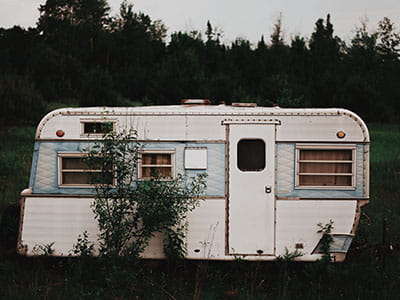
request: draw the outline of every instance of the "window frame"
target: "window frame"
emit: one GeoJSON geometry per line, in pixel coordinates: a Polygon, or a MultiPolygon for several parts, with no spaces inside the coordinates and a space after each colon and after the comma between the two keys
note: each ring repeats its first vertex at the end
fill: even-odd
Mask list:
{"type": "MultiPolygon", "coordinates": [[[[323,144],[296,144],[295,153],[295,189],[320,189],[327,190],[325,189],[336,190],[356,190],[356,145],[354,144],[341,145],[323,144]],[[300,173],[300,164],[305,161],[300,161],[300,154],[301,150],[351,150],[351,162],[347,161],[334,160],[330,161],[325,160],[320,162],[314,161],[312,162],[319,163],[351,163],[351,174],[349,173],[346,175],[336,175],[342,173],[314,173],[315,175],[320,176],[351,176],[351,185],[341,186],[329,185],[331,186],[315,185],[300,185],[300,176],[308,176],[300,173]]],[[[314,174],[310,172],[309,174],[314,174]]]]}
{"type": "Polygon", "coordinates": [[[267,146],[266,141],[262,138],[243,138],[239,140],[236,145],[236,169],[243,173],[250,173],[252,172],[257,173],[264,172],[267,168],[267,158],[266,160],[267,154],[267,146]],[[263,143],[264,149],[264,153],[263,162],[264,164],[262,169],[241,169],[239,166],[240,157],[239,156],[239,146],[241,142],[245,142],[243,141],[260,141],[263,143]]]}
{"type": "MultiPolygon", "coordinates": [[[[58,186],[64,188],[94,188],[96,184],[75,184],[77,183],[71,184],[67,184],[63,183],[63,173],[72,172],[80,172],[84,173],[97,172],[101,172],[101,170],[89,169],[71,169],[67,171],[66,172],[63,168],[63,158],[81,158],[85,157],[89,154],[88,153],[76,152],[59,152],[57,156],[58,162],[58,186]]],[[[113,178],[113,181],[112,186],[115,187],[116,183],[115,178],[113,178]]]]}
{"type": "Polygon", "coordinates": [[[173,149],[144,149],[139,151],[138,172],[138,180],[147,180],[151,178],[149,177],[142,178],[142,168],[145,167],[171,167],[171,175],[173,176],[166,178],[161,178],[161,180],[166,180],[174,179],[175,177],[175,150],[173,149]],[[143,162],[142,157],[143,159],[143,154],[170,154],[171,158],[171,164],[169,165],[144,165],[143,162]]]}
{"type": "Polygon", "coordinates": [[[92,118],[88,119],[84,118],[86,119],[80,119],[80,136],[83,137],[103,137],[105,133],[85,133],[85,123],[111,123],[112,125],[112,131],[110,132],[116,132],[116,126],[117,120],[115,119],[96,119],[92,118]]]}

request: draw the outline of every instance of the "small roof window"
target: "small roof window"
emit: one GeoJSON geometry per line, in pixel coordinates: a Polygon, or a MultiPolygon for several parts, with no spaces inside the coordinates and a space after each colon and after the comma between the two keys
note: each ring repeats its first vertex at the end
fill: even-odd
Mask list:
{"type": "Polygon", "coordinates": [[[101,120],[97,121],[81,121],[82,127],[81,125],[82,131],[81,129],[82,135],[102,135],[115,131],[115,122],[106,120],[105,121],[101,120]]]}

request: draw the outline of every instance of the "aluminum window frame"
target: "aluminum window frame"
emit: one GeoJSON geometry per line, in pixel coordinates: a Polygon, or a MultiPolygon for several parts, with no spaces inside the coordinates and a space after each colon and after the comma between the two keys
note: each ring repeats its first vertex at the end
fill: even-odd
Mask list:
{"type": "MultiPolygon", "coordinates": [[[[356,190],[356,158],[356,145],[354,144],[296,144],[295,151],[295,189],[310,189],[333,190],[356,190]],[[300,176],[306,176],[300,174],[300,154],[301,150],[351,150],[352,155],[351,156],[351,175],[342,175],[345,176],[351,176],[351,185],[341,186],[329,185],[331,186],[315,185],[300,185],[300,176]]],[[[340,175],[335,175],[335,173],[315,173],[316,175],[321,176],[342,176],[340,175]]],[[[331,163],[342,163],[339,161],[332,161],[331,163]]]]}
{"type": "Polygon", "coordinates": [[[112,125],[112,131],[110,132],[116,132],[117,123],[117,119],[113,118],[112,119],[104,118],[100,119],[92,118],[81,118],[80,121],[80,136],[83,137],[93,137],[98,138],[103,137],[105,133],[85,133],[85,123],[111,123],[112,125]]]}
{"type": "MultiPolygon", "coordinates": [[[[89,154],[85,152],[58,152],[57,156],[58,170],[58,187],[63,188],[93,188],[97,185],[89,183],[85,184],[67,184],[63,183],[63,173],[66,173],[63,168],[63,159],[66,158],[81,158],[85,157],[89,154]]],[[[97,172],[101,172],[101,170],[89,169],[70,169],[70,170],[66,172],[80,172],[84,173],[97,172]]],[[[116,183],[115,178],[113,178],[113,181],[112,186],[115,187],[116,183]]]]}
{"type": "Polygon", "coordinates": [[[138,170],[138,180],[147,180],[151,178],[149,177],[143,177],[142,170],[143,167],[171,167],[171,175],[173,176],[166,178],[161,178],[161,180],[170,180],[175,178],[176,177],[175,172],[175,164],[176,166],[175,157],[176,152],[175,149],[143,149],[139,151],[138,170]],[[169,165],[155,165],[151,164],[149,165],[144,165],[142,160],[143,154],[169,154],[171,157],[171,164],[169,165]]]}

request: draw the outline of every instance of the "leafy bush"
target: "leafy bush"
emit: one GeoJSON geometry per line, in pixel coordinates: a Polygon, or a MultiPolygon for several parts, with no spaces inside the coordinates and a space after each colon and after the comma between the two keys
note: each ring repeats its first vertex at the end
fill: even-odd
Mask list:
{"type": "Polygon", "coordinates": [[[138,180],[136,174],[136,168],[139,158],[139,152],[141,145],[137,141],[135,131],[118,133],[109,132],[101,141],[95,143],[88,151],[88,156],[84,159],[90,168],[102,170],[95,173],[92,179],[95,183],[95,197],[92,208],[99,225],[100,233],[99,237],[100,247],[100,255],[125,256],[138,257],[144,250],[156,232],[163,232],[165,236],[165,249],[169,249],[166,253],[181,256],[185,253],[184,242],[184,230],[186,214],[198,206],[200,200],[199,196],[204,192],[206,186],[204,173],[192,179],[179,174],[174,178],[166,180],[154,175],[150,180],[138,180]]]}

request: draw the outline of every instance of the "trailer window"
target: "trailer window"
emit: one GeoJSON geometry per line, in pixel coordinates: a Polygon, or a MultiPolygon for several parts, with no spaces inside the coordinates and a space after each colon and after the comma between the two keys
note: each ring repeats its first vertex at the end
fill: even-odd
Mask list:
{"type": "Polygon", "coordinates": [[[92,186],[95,184],[113,184],[113,175],[111,170],[108,174],[103,174],[100,167],[90,168],[87,165],[84,161],[84,154],[79,153],[73,154],[59,154],[59,184],[62,186],[72,186],[83,187],[92,186]]]}
{"type": "Polygon", "coordinates": [[[115,129],[115,122],[109,121],[82,121],[82,134],[85,135],[103,135],[114,131],[115,129]]]}
{"type": "Polygon", "coordinates": [[[154,150],[145,150],[141,152],[139,174],[139,179],[149,179],[153,177],[159,177],[165,179],[172,178],[174,173],[174,166],[173,161],[174,155],[174,151],[166,151],[162,150],[158,151],[154,150]]]}
{"type": "Polygon", "coordinates": [[[354,147],[338,148],[330,148],[325,147],[320,149],[309,146],[304,148],[300,147],[297,148],[297,187],[354,187],[354,147]]]}
{"type": "Polygon", "coordinates": [[[265,166],[265,142],[260,139],[243,139],[238,142],[237,147],[237,164],[238,168],[242,171],[260,171],[264,170],[265,166]]]}

